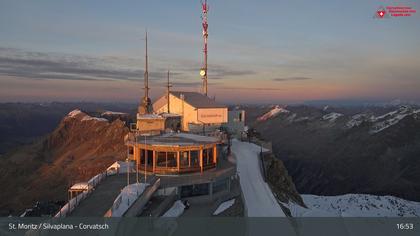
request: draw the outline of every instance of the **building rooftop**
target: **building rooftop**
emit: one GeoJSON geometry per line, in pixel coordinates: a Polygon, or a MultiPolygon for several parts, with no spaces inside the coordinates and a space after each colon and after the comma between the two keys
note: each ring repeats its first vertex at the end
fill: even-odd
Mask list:
{"type": "Polygon", "coordinates": [[[164,119],[164,117],[158,114],[137,114],[137,119],[164,119]]]}
{"type": "Polygon", "coordinates": [[[137,119],[162,119],[172,117],[181,117],[181,115],[173,113],[162,113],[158,114],[137,114],[137,119]]]}
{"type": "Polygon", "coordinates": [[[137,140],[138,143],[144,143],[146,137],[146,143],[150,145],[163,146],[187,146],[203,144],[207,144],[220,142],[220,139],[216,137],[204,136],[188,133],[166,133],[166,134],[154,136],[149,136],[145,137],[140,135],[137,140]]]}
{"type": "Polygon", "coordinates": [[[89,190],[90,188],[88,182],[80,182],[82,183],[77,183],[71,186],[70,190],[89,190]]]}
{"type": "Polygon", "coordinates": [[[180,114],[170,113],[160,113],[162,114],[158,114],[165,118],[174,117],[181,117],[181,115],[180,114]]]}
{"type": "Polygon", "coordinates": [[[200,93],[194,92],[173,91],[169,92],[174,96],[179,97],[177,98],[181,99],[181,95],[182,93],[184,97],[184,101],[196,108],[225,108],[226,106],[222,104],[217,103],[216,101],[200,93]]]}

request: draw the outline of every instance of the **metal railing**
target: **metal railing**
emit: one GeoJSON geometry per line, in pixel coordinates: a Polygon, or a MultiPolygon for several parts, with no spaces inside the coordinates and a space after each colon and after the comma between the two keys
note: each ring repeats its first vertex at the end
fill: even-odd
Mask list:
{"type": "Polygon", "coordinates": [[[88,181],[89,189],[85,191],[82,192],[76,196],[70,199],[58,212],[54,217],[65,217],[71,213],[77,206],[93,192],[95,187],[101,183],[107,176],[107,172],[106,171],[96,175],[89,180],[88,181]]]}
{"type": "Polygon", "coordinates": [[[158,175],[161,176],[165,176],[165,178],[162,178],[162,186],[165,187],[170,187],[186,185],[191,185],[196,184],[207,183],[210,181],[215,181],[228,177],[232,176],[236,174],[236,168],[235,166],[231,166],[223,169],[219,169],[216,171],[209,171],[201,173],[197,173],[189,174],[179,175],[175,178],[172,178],[172,175],[158,175]]]}
{"type": "Polygon", "coordinates": [[[119,208],[119,207],[122,202],[122,195],[121,196],[120,194],[114,202],[113,207],[112,205],[112,210],[114,211],[119,208]]]}

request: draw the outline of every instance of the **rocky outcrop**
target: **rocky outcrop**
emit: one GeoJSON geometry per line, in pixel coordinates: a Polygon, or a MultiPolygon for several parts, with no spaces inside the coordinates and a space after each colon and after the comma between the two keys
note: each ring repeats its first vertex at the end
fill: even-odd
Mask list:
{"type": "Polygon", "coordinates": [[[8,189],[0,195],[0,214],[17,214],[37,201],[58,200],[67,200],[67,188],[74,183],[87,180],[117,160],[123,160],[126,156],[126,148],[124,144],[124,137],[129,132],[124,122],[118,119],[111,122],[103,118],[93,117],[79,110],[74,110],[64,117],[56,129],[45,138],[33,144],[24,147],[5,156],[0,169],[0,189],[8,189]]]}
{"type": "Polygon", "coordinates": [[[282,202],[287,204],[291,201],[292,202],[300,205],[305,206],[301,196],[297,191],[292,179],[289,175],[287,170],[283,164],[283,162],[275,157],[272,153],[270,153],[263,156],[266,174],[266,180],[270,186],[271,189],[277,198],[282,202]]]}

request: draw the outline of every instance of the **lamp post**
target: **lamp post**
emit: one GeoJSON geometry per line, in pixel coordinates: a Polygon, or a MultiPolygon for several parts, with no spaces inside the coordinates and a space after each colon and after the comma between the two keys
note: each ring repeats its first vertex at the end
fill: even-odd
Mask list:
{"type": "Polygon", "coordinates": [[[147,183],[147,166],[148,156],[148,152],[146,148],[146,139],[147,135],[143,136],[145,137],[145,142],[144,140],[145,144],[145,167],[144,171],[145,169],[144,173],[145,183],[147,183]]]}
{"type": "Polygon", "coordinates": [[[129,172],[130,174],[129,165],[129,158],[126,159],[127,165],[127,187],[129,184],[129,172]]]}
{"type": "Polygon", "coordinates": [[[201,122],[197,117],[197,121],[201,123],[202,124],[202,128],[203,136],[206,136],[205,129],[205,124],[202,120],[201,122]]]}
{"type": "MultiPolygon", "coordinates": [[[[139,183],[139,168],[140,154],[137,159],[137,151],[135,152],[136,154],[136,158],[135,156],[136,162],[136,182],[139,183]]],[[[135,143],[134,147],[136,148],[137,144],[137,139],[138,133],[139,132],[135,131],[135,143]]]]}

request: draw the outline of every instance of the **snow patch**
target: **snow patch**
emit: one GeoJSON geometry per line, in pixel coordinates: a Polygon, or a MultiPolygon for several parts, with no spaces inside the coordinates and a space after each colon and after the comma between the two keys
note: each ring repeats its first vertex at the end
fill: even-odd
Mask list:
{"type": "Polygon", "coordinates": [[[134,203],[141,195],[144,191],[148,184],[142,183],[136,183],[127,186],[123,189],[114,202],[113,205],[111,209],[111,216],[114,217],[120,217],[124,215],[124,214],[134,203]]]}
{"type": "Polygon", "coordinates": [[[176,200],[178,201],[175,201],[172,207],[161,216],[164,217],[178,217],[182,215],[185,209],[185,205],[183,204],[181,200],[176,200]]]}
{"type": "Polygon", "coordinates": [[[92,121],[90,120],[104,122],[108,122],[108,120],[104,118],[92,117],[87,115],[83,117],[81,121],[92,121]]]}
{"type": "Polygon", "coordinates": [[[281,113],[287,113],[291,112],[287,110],[277,105],[278,106],[276,106],[268,112],[261,116],[256,119],[259,121],[265,121],[278,115],[281,113]]]}
{"type": "Polygon", "coordinates": [[[416,114],[416,111],[411,108],[412,107],[406,106],[401,106],[396,110],[377,117],[372,118],[372,121],[375,122],[372,127],[370,131],[371,135],[372,134],[378,133],[396,124],[407,116],[409,115],[416,114]]]}
{"type": "Polygon", "coordinates": [[[82,120],[80,121],[89,121],[94,120],[92,121],[108,122],[108,120],[104,118],[93,117],[88,115],[80,110],[81,109],[76,109],[72,111],[67,115],[67,117],[76,119],[77,118],[82,120]]]}
{"type": "Polygon", "coordinates": [[[373,134],[378,133],[396,124],[407,116],[412,115],[416,116],[420,111],[420,109],[416,110],[409,106],[400,106],[399,109],[389,112],[379,116],[375,116],[371,114],[362,113],[354,115],[351,118],[346,124],[346,128],[351,128],[356,127],[360,125],[364,122],[371,122],[371,128],[369,133],[373,134]]]}
{"type": "Polygon", "coordinates": [[[244,198],[245,211],[249,217],[286,217],[278,202],[267,183],[264,180],[262,176],[259,160],[260,147],[252,143],[241,142],[235,139],[232,142],[232,151],[235,155],[237,166],[237,171],[240,178],[240,183],[244,198]]]}
{"type": "Polygon", "coordinates": [[[294,122],[299,122],[309,120],[309,117],[305,116],[306,117],[300,117],[294,120],[294,122]]]}
{"type": "Polygon", "coordinates": [[[80,114],[84,114],[83,113],[81,110],[77,109],[74,110],[68,113],[68,117],[72,117],[73,118],[80,114]]]}
{"type": "Polygon", "coordinates": [[[390,116],[392,116],[398,113],[398,110],[396,110],[382,115],[380,116],[374,117],[373,116],[372,121],[374,121],[380,120],[386,118],[390,116]]]}
{"type": "Polygon", "coordinates": [[[110,111],[106,111],[102,113],[101,116],[108,115],[128,115],[128,113],[118,112],[110,111]]]}
{"type": "Polygon", "coordinates": [[[359,114],[353,115],[350,120],[346,123],[346,127],[349,128],[351,128],[356,127],[360,125],[364,122],[366,121],[370,121],[375,118],[371,114],[367,114],[361,113],[359,114]]]}
{"type": "Polygon", "coordinates": [[[392,126],[396,124],[401,120],[407,116],[409,114],[399,114],[401,115],[396,115],[395,117],[388,119],[384,121],[375,123],[370,132],[371,133],[378,133],[383,130],[392,126]]]}
{"type": "Polygon", "coordinates": [[[287,120],[291,123],[294,121],[297,115],[298,114],[294,113],[293,114],[287,117],[287,120]]]}
{"type": "Polygon", "coordinates": [[[339,118],[339,117],[343,116],[343,114],[334,112],[327,114],[322,117],[322,120],[329,121],[329,122],[333,122],[339,118]]]}
{"type": "Polygon", "coordinates": [[[391,196],[378,196],[366,194],[349,194],[337,196],[325,196],[309,195],[303,194],[302,197],[304,202],[308,208],[302,207],[294,203],[289,203],[288,206],[293,217],[416,217],[420,216],[420,202],[414,202],[391,196]]]}
{"type": "Polygon", "coordinates": [[[213,215],[218,215],[223,212],[229,208],[234,205],[235,201],[235,199],[230,199],[232,200],[226,201],[220,204],[216,210],[214,211],[213,215]]]}

